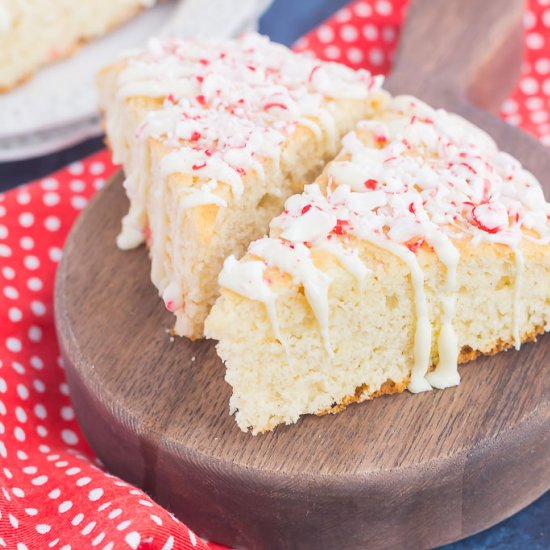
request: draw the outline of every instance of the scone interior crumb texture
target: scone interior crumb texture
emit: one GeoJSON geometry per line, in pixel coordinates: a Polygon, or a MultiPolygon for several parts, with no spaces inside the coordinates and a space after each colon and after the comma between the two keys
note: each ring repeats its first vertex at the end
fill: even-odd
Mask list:
{"type": "Polygon", "coordinates": [[[549,329],[550,317],[550,209],[535,178],[514,159],[499,150],[487,135],[458,116],[435,110],[411,97],[396,97],[376,120],[362,123],[344,139],[342,152],[302,194],[288,199],[283,213],[272,221],[270,235],[251,244],[244,259],[228,258],[220,275],[222,292],[206,322],[206,336],[219,340],[217,349],[227,368],[226,381],[234,388],[230,406],[240,428],[255,434],[296,422],[301,415],[337,412],[350,403],[409,388],[413,392],[458,385],[457,363],[515,346],[549,329]]]}
{"type": "Polygon", "coordinates": [[[43,0],[39,1],[3,0],[0,4],[0,92],[6,92],[29,77],[40,67],[68,56],[82,43],[102,35],[129,19],[144,8],[152,6],[156,0],[69,0],[43,0]]]}
{"type": "Polygon", "coordinates": [[[116,161],[122,162],[126,174],[125,187],[131,204],[117,241],[120,248],[129,249],[147,241],[151,259],[151,277],[168,309],[176,315],[175,333],[193,338],[202,337],[204,320],[219,293],[217,277],[227,255],[242,255],[250,241],[266,233],[270,220],[282,211],[285,199],[301,190],[320,173],[325,163],[337,154],[342,136],[360,120],[371,117],[387,100],[387,94],[380,91],[380,79],[374,78],[366,71],[355,71],[338,64],[322,62],[293,52],[256,34],[248,34],[235,41],[204,43],[173,41],[163,42],[151,41],[147,49],[125,58],[102,71],[99,78],[101,101],[105,113],[108,139],[116,161]]]}

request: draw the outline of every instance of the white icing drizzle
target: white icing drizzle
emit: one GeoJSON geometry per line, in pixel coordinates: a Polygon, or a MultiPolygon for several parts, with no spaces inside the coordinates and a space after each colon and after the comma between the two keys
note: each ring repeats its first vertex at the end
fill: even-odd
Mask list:
{"type": "Polygon", "coordinates": [[[135,248],[144,242],[145,238],[144,235],[144,228],[142,228],[139,218],[141,213],[139,210],[134,208],[126,215],[122,218],[122,231],[117,235],[116,242],[119,249],[124,250],[129,250],[135,248]]]}
{"type": "Polygon", "coordinates": [[[181,299],[181,290],[177,284],[172,282],[166,287],[162,293],[162,298],[164,302],[166,307],[169,311],[173,312],[177,310],[182,306],[181,299]]]}
{"type": "Polygon", "coordinates": [[[188,196],[182,199],[179,205],[180,211],[184,211],[190,208],[193,208],[197,206],[210,204],[222,207],[226,207],[227,205],[226,201],[221,197],[210,192],[205,188],[206,186],[202,186],[200,190],[196,190],[192,189],[188,190],[188,196]]]}
{"type": "MultiPolygon", "coordinates": [[[[328,298],[328,290],[332,278],[316,267],[311,257],[310,249],[303,244],[299,243],[287,245],[284,240],[272,239],[266,237],[252,243],[249,247],[249,253],[265,260],[268,266],[277,268],[282,271],[290,274],[293,278],[294,283],[303,285],[306,298],[311,306],[319,325],[320,330],[327,353],[332,357],[333,353],[328,328],[329,313],[328,298]]],[[[235,274],[231,275],[231,269],[226,270],[224,265],[224,277],[233,280],[235,274]]]]}
{"type": "Polygon", "coordinates": [[[234,256],[229,256],[224,263],[224,267],[220,273],[219,278],[219,284],[224,287],[250,299],[258,301],[264,304],[271,322],[276,337],[284,346],[284,342],[280,332],[275,303],[276,297],[275,293],[272,291],[264,278],[264,273],[266,266],[264,262],[258,261],[252,261],[238,262],[234,256]]]}
{"type": "Polygon", "coordinates": [[[515,349],[519,350],[521,346],[520,321],[521,311],[521,295],[524,266],[524,260],[522,251],[518,247],[514,248],[515,270],[516,273],[514,285],[513,323],[513,334],[515,349]]]}
{"type": "Polygon", "coordinates": [[[335,257],[342,266],[355,277],[359,284],[362,285],[371,271],[360,258],[356,249],[346,249],[338,240],[334,240],[321,242],[317,245],[317,249],[325,250],[335,257]]]}
{"type": "Polygon", "coordinates": [[[218,158],[213,158],[207,163],[202,162],[202,156],[191,149],[182,149],[168,154],[161,160],[161,176],[165,178],[173,174],[190,174],[200,171],[200,177],[209,180],[227,182],[236,198],[240,198],[243,192],[244,188],[242,180],[238,173],[224,161],[218,158]]]}
{"type": "Polygon", "coordinates": [[[413,286],[416,320],[416,326],[414,340],[414,362],[411,369],[411,379],[407,388],[412,392],[416,393],[430,390],[431,386],[425,377],[430,365],[430,357],[432,334],[424,285],[424,274],[414,253],[410,251],[407,247],[383,238],[377,238],[371,235],[367,240],[380,248],[387,250],[402,260],[410,270],[411,280],[413,286]]]}
{"type": "MultiPolygon", "coordinates": [[[[414,356],[409,391],[416,392],[456,385],[460,380],[457,368],[459,346],[453,323],[455,314],[459,252],[453,241],[469,241],[473,246],[485,241],[509,246],[514,252],[516,272],[513,294],[512,332],[516,348],[521,344],[520,333],[523,256],[521,250],[522,237],[541,242],[550,242],[550,204],[545,201],[539,182],[516,159],[500,151],[488,135],[460,117],[441,110],[435,110],[408,95],[392,99],[388,110],[377,120],[364,122],[343,139],[343,151],[327,170],[328,182],[324,193],[317,184],[306,186],[303,194],[288,198],[285,211],[271,223],[270,236],[252,244],[248,249],[267,264],[290,274],[296,284],[304,285],[306,297],[317,319],[326,349],[331,350],[328,329],[328,293],[330,281],[326,273],[315,265],[313,252],[317,249],[331,251],[343,267],[361,279],[369,271],[357,254],[356,239],[372,243],[400,258],[408,267],[413,288],[416,325],[414,340],[414,356]],[[440,303],[440,329],[437,341],[439,363],[432,372],[428,372],[431,360],[432,332],[425,289],[425,277],[416,254],[424,247],[431,247],[445,270],[445,282],[438,299],[440,303]]],[[[231,280],[238,275],[229,266],[224,271],[223,281],[231,280]]]]}
{"type": "MultiPolygon", "coordinates": [[[[446,235],[439,233],[427,239],[434,249],[440,261],[444,264],[446,269],[444,294],[440,296],[441,307],[442,311],[440,332],[438,338],[438,348],[439,362],[436,369],[426,375],[426,379],[431,386],[441,389],[460,384],[460,376],[457,369],[459,349],[457,336],[453,326],[453,319],[455,314],[457,283],[457,272],[459,257],[459,253],[446,235]]],[[[410,391],[415,391],[409,386],[410,391]]]]}
{"type": "Polygon", "coordinates": [[[0,2],[0,33],[6,33],[12,29],[12,25],[13,23],[12,19],[12,15],[9,8],[5,2],[0,2]]]}
{"type": "MultiPolygon", "coordinates": [[[[150,208],[148,212],[150,236],[149,243],[149,251],[151,259],[151,278],[153,282],[159,289],[161,296],[166,287],[170,284],[170,275],[165,271],[173,264],[160,260],[166,256],[166,249],[169,241],[168,237],[171,236],[170,228],[165,210],[166,206],[165,201],[167,185],[166,178],[161,178],[151,190],[150,208]]],[[[173,236],[177,239],[177,233],[173,236]]]]}

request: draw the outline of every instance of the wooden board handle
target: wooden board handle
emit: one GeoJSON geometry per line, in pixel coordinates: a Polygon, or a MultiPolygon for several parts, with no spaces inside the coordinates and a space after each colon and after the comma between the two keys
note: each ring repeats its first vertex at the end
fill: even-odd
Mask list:
{"type": "Polygon", "coordinates": [[[524,0],[411,0],[392,72],[384,86],[393,94],[412,94],[437,107],[442,107],[462,115],[482,128],[495,138],[500,148],[519,158],[524,166],[535,174],[545,189],[546,196],[550,196],[550,152],[539,141],[487,112],[497,111],[504,99],[508,97],[519,76],[523,54],[523,24],[524,0]]]}
{"type": "Polygon", "coordinates": [[[411,0],[392,73],[385,86],[393,93],[409,93],[420,97],[436,106],[451,107],[457,99],[467,97],[474,103],[486,109],[495,110],[511,91],[518,78],[523,55],[523,24],[524,0],[411,0]]]}

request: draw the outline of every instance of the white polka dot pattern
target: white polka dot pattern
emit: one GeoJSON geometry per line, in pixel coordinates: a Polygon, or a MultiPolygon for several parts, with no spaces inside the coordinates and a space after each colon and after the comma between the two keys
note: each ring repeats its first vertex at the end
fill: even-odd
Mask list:
{"type": "MultiPolygon", "coordinates": [[[[76,422],[56,342],[53,320],[52,295],[55,270],[61,258],[63,242],[73,221],[102,182],[115,169],[105,151],[74,164],[65,171],[0,196],[0,466],[0,521],[4,527],[0,535],[0,547],[23,549],[42,548],[136,548],[146,541],[153,541],[150,547],[161,548],[171,541],[174,548],[188,548],[194,545],[187,529],[180,522],[169,521],[170,515],[141,491],[131,494],[127,484],[117,485],[117,480],[96,466],[94,456],[84,441],[76,422]],[[115,514],[110,511],[111,501],[116,501],[115,514]]],[[[200,539],[194,539],[198,548],[207,548],[200,539]]]]}
{"type": "Polygon", "coordinates": [[[337,12],[333,18],[303,38],[295,45],[295,49],[302,51],[308,51],[322,58],[344,63],[354,68],[368,68],[376,73],[388,73],[391,66],[391,61],[397,42],[399,29],[406,3],[406,0],[359,0],[337,12]]]}
{"type": "MultiPolygon", "coordinates": [[[[0,521],[0,547],[22,550],[35,548],[76,549],[160,548],[165,549],[222,548],[203,541],[141,491],[107,473],[87,445],[76,422],[54,333],[52,299],[55,269],[61,258],[64,239],[75,218],[115,169],[104,151],[40,181],[0,195],[0,521]]],[[[383,73],[389,72],[406,4],[406,0],[356,0],[296,44],[296,49],[307,50],[320,57],[383,73]]],[[[550,146],[550,0],[531,0],[525,15],[526,58],[522,75],[515,92],[502,106],[502,116],[511,123],[532,132],[550,146]]]]}
{"type": "Polygon", "coordinates": [[[524,17],[525,35],[525,61],[521,77],[517,87],[511,98],[505,101],[501,110],[502,116],[510,123],[515,126],[519,126],[539,137],[544,144],[550,145],[550,126],[549,121],[550,99],[550,38],[550,14],[549,3],[544,0],[530,0],[524,17]]]}

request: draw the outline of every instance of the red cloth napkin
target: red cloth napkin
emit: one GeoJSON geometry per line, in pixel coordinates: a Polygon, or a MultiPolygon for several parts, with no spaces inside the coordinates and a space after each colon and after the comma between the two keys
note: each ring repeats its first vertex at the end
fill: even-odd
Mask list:
{"type": "MultiPolygon", "coordinates": [[[[105,150],[51,176],[0,196],[0,546],[16,550],[51,548],[62,550],[130,548],[151,549],[216,548],[215,544],[202,540],[142,492],[106,472],[84,439],[74,417],[54,329],[52,299],[55,270],[61,256],[64,240],[73,222],[93,194],[116,169],[105,150]]],[[[384,73],[389,71],[406,0],[366,0],[353,2],[299,42],[295,48],[310,51],[321,57],[384,73]]],[[[502,115],[511,123],[521,125],[550,146],[550,0],[532,0],[525,17],[526,37],[526,60],[521,80],[512,97],[504,103],[502,115]]]]}

